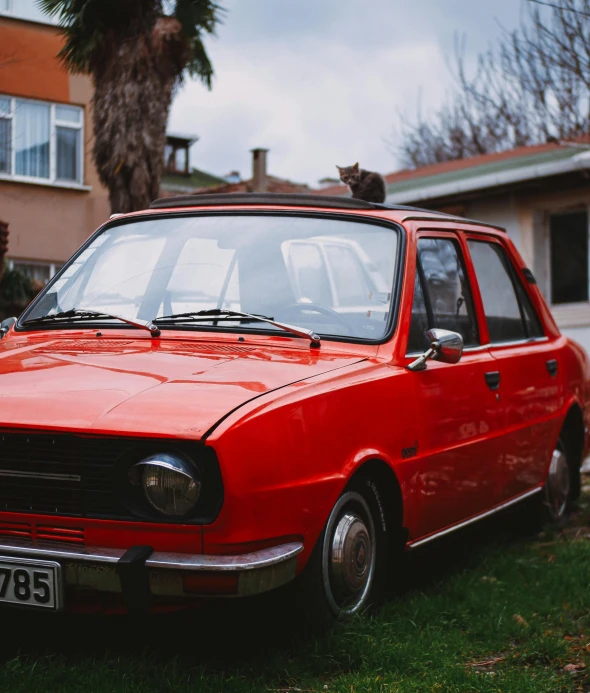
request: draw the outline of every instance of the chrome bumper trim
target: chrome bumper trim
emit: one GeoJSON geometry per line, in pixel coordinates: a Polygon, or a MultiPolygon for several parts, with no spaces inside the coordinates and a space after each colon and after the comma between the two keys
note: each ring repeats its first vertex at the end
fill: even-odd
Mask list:
{"type": "MultiPolygon", "coordinates": [[[[303,549],[302,542],[293,542],[245,554],[224,556],[159,552],[153,552],[145,564],[148,568],[190,571],[217,571],[221,572],[246,571],[268,568],[296,557],[303,549]]],[[[88,547],[72,548],[58,547],[54,544],[39,542],[33,544],[13,539],[4,539],[0,544],[0,553],[40,559],[60,560],[78,563],[82,562],[116,564],[126,551],[126,549],[119,549],[88,547]]]]}

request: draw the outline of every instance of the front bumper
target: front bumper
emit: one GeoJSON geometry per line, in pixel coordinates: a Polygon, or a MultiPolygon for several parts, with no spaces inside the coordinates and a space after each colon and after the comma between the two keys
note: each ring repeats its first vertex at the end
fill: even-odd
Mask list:
{"type": "MultiPolygon", "coordinates": [[[[136,573],[149,589],[149,596],[165,597],[244,596],[256,595],[284,585],[295,577],[298,555],[303,549],[302,542],[292,542],[245,554],[224,556],[155,552],[147,551],[148,557],[141,562],[136,573]]],[[[4,539],[0,544],[0,556],[20,557],[31,559],[56,561],[60,564],[64,588],[85,591],[125,594],[133,591],[134,585],[123,579],[121,567],[131,550],[108,548],[55,546],[55,544],[22,542],[17,539],[4,539]]]]}

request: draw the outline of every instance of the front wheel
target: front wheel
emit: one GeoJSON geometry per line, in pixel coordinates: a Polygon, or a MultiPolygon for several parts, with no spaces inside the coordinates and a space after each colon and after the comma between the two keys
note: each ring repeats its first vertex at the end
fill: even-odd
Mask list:
{"type": "Polygon", "coordinates": [[[315,626],[325,627],[337,620],[344,619],[365,611],[382,600],[384,593],[387,558],[387,528],[380,509],[382,505],[376,485],[369,481],[350,485],[338,499],[300,579],[298,600],[310,623],[315,626]]]}

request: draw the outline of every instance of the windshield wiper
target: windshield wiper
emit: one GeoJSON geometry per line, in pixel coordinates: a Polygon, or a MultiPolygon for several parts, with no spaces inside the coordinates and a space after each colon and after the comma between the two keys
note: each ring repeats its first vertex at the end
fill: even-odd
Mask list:
{"type": "Polygon", "coordinates": [[[216,319],[224,320],[233,318],[265,322],[281,329],[310,340],[311,346],[316,347],[320,347],[320,336],[311,330],[276,321],[271,317],[231,310],[215,309],[210,309],[192,312],[175,314],[155,318],[153,322],[158,323],[190,321],[210,321],[216,319]]]}
{"type": "Polygon", "coordinates": [[[152,337],[158,337],[161,333],[158,327],[150,321],[129,318],[119,315],[96,311],[80,309],[70,309],[72,310],[63,311],[53,314],[46,315],[24,321],[23,325],[31,326],[47,322],[60,321],[69,321],[73,319],[77,319],[82,320],[86,319],[107,318],[116,319],[133,326],[148,330],[152,337]]]}

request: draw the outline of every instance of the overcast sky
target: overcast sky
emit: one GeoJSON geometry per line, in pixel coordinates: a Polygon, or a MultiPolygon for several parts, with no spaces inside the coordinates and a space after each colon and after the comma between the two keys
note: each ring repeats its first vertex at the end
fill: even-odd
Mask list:
{"type": "Polygon", "coordinates": [[[455,35],[465,35],[468,55],[474,57],[501,33],[500,25],[512,30],[517,25],[524,0],[361,0],[218,0],[228,11],[217,37],[206,43],[217,75],[211,93],[195,81],[188,81],[177,94],[171,112],[169,130],[198,135],[200,139],[191,149],[192,165],[220,176],[237,169],[245,178],[251,176],[250,148],[268,147],[270,173],[315,186],[321,177],[336,175],[335,164],[348,165],[358,160],[363,167],[387,173],[401,168],[384,141],[391,140],[398,110],[415,113],[420,93],[423,111],[437,106],[453,83],[447,65],[453,54],[455,35]]]}

